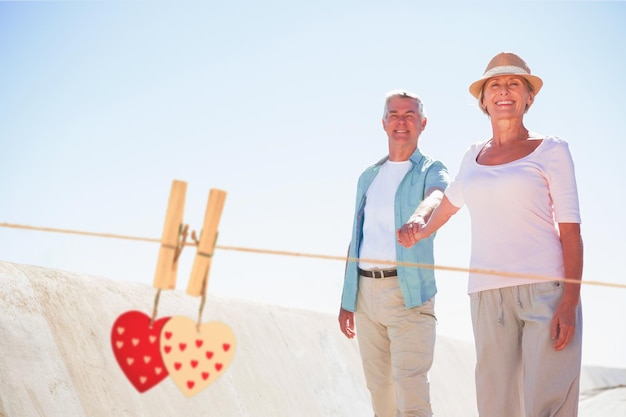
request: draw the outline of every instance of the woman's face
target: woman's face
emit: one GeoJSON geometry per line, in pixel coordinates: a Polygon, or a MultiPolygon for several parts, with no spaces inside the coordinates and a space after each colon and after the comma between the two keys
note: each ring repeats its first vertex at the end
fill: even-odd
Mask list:
{"type": "Polygon", "coordinates": [[[534,96],[527,82],[523,77],[515,75],[502,75],[488,79],[483,86],[483,97],[481,103],[491,118],[501,118],[522,117],[532,103],[534,96]]]}

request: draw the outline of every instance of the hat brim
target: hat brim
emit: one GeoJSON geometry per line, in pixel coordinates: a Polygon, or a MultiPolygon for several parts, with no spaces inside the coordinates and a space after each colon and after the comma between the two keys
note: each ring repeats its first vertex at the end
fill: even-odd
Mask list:
{"type": "Polygon", "coordinates": [[[510,71],[497,71],[498,68],[494,68],[495,71],[490,71],[487,73],[480,79],[472,83],[469,88],[469,92],[478,100],[484,85],[487,80],[496,76],[503,75],[518,75],[526,79],[530,83],[533,88],[533,91],[535,95],[539,92],[543,85],[542,79],[536,76],[530,74],[522,73],[517,73],[510,71]]]}

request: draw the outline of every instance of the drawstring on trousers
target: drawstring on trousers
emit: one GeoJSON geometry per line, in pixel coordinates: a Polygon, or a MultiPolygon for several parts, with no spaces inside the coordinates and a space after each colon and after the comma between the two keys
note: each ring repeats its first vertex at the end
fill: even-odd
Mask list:
{"type": "Polygon", "coordinates": [[[504,320],[503,301],[502,289],[498,289],[499,297],[500,298],[499,303],[499,310],[497,322],[500,324],[502,324],[504,320]]]}
{"type": "MultiPolygon", "coordinates": [[[[503,289],[498,289],[499,299],[499,308],[497,322],[499,324],[503,324],[504,322],[504,311],[503,292],[502,294],[503,289]]],[[[522,298],[521,295],[520,286],[515,286],[517,302],[519,308],[523,308],[522,298]]]]}
{"type": "Polygon", "coordinates": [[[516,286],[517,292],[517,303],[520,308],[523,308],[523,304],[521,300],[521,297],[520,286],[516,286]]]}

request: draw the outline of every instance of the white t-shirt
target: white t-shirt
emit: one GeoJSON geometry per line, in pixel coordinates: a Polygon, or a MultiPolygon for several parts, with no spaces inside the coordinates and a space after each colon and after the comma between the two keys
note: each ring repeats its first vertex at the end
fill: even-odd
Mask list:
{"type": "Polygon", "coordinates": [[[365,261],[359,261],[359,267],[363,269],[370,269],[374,268],[389,269],[395,267],[391,264],[370,262],[366,259],[396,261],[396,234],[394,210],[396,192],[400,183],[411,167],[411,160],[397,162],[389,160],[382,164],[378,173],[366,193],[366,202],[364,212],[363,237],[359,259],[364,257],[365,261]]]}
{"type": "MultiPolygon", "coordinates": [[[[580,223],[580,216],[574,166],[567,142],[555,137],[546,137],[532,153],[518,160],[495,166],[479,165],[476,159],[485,142],[472,145],[465,154],[457,176],[446,191],[446,196],[456,208],[467,204],[471,217],[472,234],[470,268],[558,278],[563,278],[564,272],[562,250],[557,223],[580,223]]],[[[537,278],[524,278],[487,274],[470,271],[468,293],[544,281],[537,278]]]]}

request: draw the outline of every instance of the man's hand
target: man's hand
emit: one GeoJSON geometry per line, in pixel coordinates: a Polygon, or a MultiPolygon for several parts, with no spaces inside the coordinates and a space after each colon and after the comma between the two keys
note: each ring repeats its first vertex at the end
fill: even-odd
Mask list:
{"type": "Polygon", "coordinates": [[[425,223],[423,218],[419,217],[413,219],[409,219],[401,228],[397,230],[397,239],[400,244],[406,248],[410,248],[417,242],[425,237],[421,232],[423,227],[425,223]]]}
{"type": "Polygon", "coordinates": [[[338,317],[340,328],[342,332],[347,338],[352,339],[356,335],[355,328],[354,313],[350,311],[340,308],[339,317],[338,317]]]}

